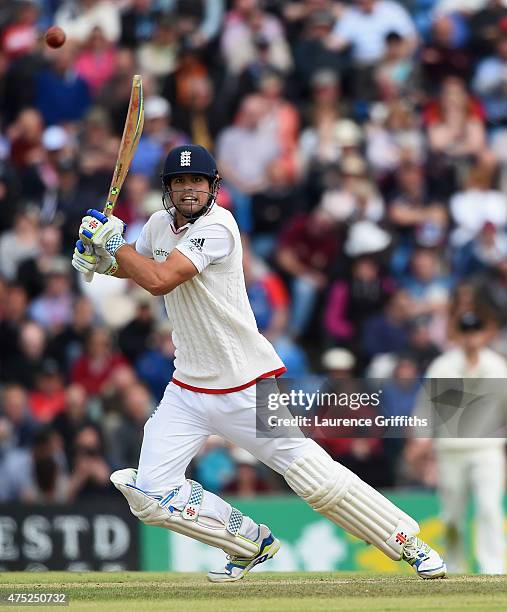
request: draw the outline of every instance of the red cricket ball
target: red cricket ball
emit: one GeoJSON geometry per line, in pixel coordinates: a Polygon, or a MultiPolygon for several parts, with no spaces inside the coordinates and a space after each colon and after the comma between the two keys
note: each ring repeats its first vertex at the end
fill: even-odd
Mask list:
{"type": "Polygon", "coordinates": [[[62,46],[66,40],[66,36],[64,31],[58,26],[52,26],[46,31],[45,36],[45,41],[48,46],[52,48],[58,48],[62,46]]]}

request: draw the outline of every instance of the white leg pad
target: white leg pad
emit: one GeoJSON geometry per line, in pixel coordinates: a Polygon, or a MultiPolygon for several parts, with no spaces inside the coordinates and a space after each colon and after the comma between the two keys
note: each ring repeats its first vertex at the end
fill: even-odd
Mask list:
{"type": "Polygon", "coordinates": [[[114,485],[124,495],[128,502],[132,513],[144,523],[149,525],[162,527],[184,535],[207,544],[221,549],[228,554],[248,558],[255,556],[259,551],[259,545],[238,534],[234,535],[229,532],[224,525],[213,519],[199,516],[193,520],[185,520],[182,516],[183,512],[171,508],[167,505],[162,506],[163,500],[156,499],[135,486],[136,470],[130,468],[114,472],[110,478],[114,485]]]}
{"type": "Polygon", "coordinates": [[[290,487],[315,510],[328,518],[351,534],[377,547],[393,560],[401,560],[403,547],[408,537],[418,534],[420,530],[417,522],[344,466],[334,461],[323,450],[322,454],[309,455],[296,459],[289,467],[285,474],[285,478],[290,487]]]}

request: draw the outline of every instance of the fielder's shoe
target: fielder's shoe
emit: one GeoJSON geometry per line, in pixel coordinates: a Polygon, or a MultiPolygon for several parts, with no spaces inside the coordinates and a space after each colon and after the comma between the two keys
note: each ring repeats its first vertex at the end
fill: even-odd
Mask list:
{"type": "Polygon", "coordinates": [[[254,557],[250,558],[244,558],[228,555],[225,568],[217,571],[210,571],[208,574],[208,579],[213,582],[230,582],[240,580],[255,566],[266,561],[274,556],[279,550],[281,545],[279,540],[275,538],[269,529],[266,525],[261,524],[259,537],[257,541],[260,541],[259,553],[254,557]]]}
{"type": "Polygon", "coordinates": [[[408,540],[403,549],[403,559],[413,567],[414,567],[419,577],[426,579],[444,578],[447,573],[447,569],[445,563],[438,553],[427,544],[415,536],[411,536],[408,540]]]}

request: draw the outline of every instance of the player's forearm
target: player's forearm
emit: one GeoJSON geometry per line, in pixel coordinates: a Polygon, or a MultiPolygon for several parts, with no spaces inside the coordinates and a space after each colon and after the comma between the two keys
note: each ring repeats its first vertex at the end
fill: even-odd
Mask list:
{"type": "Polygon", "coordinates": [[[187,280],[198,272],[190,263],[190,272],[188,267],[182,266],[180,258],[185,258],[185,263],[189,262],[183,255],[173,254],[164,262],[157,262],[138,253],[134,248],[129,245],[124,245],[117,250],[115,256],[121,270],[124,274],[153,295],[156,296],[167,294],[183,282],[187,280]]]}
{"type": "Polygon", "coordinates": [[[132,279],[139,285],[154,295],[160,284],[159,269],[160,264],[140,254],[133,248],[129,245],[124,245],[118,249],[115,255],[117,261],[119,265],[118,272],[128,278],[132,279]]]}
{"type": "Polygon", "coordinates": [[[116,278],[121,278],[125,279],[126,278],[130,278],[126,271],[119,265],[118,266],[117,270],[110,276],[114,276],[116,278]]]}

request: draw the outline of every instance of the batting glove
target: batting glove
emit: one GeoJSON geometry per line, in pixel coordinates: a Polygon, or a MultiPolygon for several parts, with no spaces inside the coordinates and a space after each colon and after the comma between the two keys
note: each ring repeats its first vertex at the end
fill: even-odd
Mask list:
{"type": "Polygon", "coordinates": [[[86,216],[83,217],[79,231],[79,235],[84,244],[92,244],[95,250],[105,249],[113,258],[118,249],[126,243],[123,236],[127,226],[118,218],[114,216],[107,217],[102,213],[94,209],[89,209],[86,216]]]}
{"type": "Polygon", "coordinates": [[[107,275],[112,275],[118,270],[118,265],[115,258],[106,251],[102,251],[98,254],[91,250],[86,248],[82,241],[83,240],[77,240],[74,252],[72,262],[73,267],[81,273],[85,274],[91,272],[95,272],[107,275]]]}

